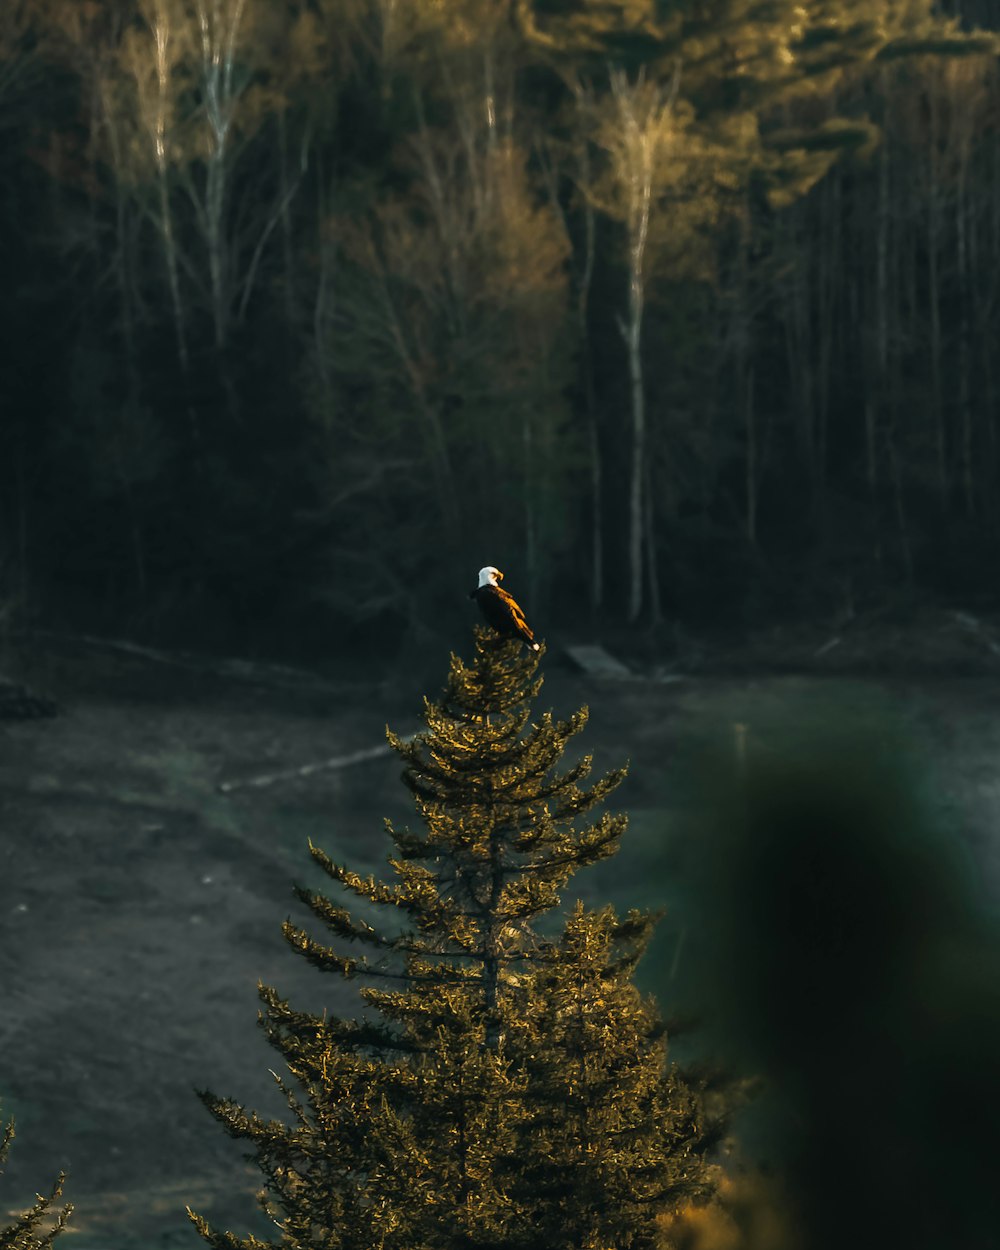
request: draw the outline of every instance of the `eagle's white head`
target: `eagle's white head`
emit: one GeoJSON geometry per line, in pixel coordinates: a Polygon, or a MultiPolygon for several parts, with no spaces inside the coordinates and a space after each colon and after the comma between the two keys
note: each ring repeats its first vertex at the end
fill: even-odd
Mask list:
{"type": "Polygon", "coordinates": [[[478,584],[480,588],[489,585],[497,585],[499,581],[503,579],[503,574],[496,568],[492,566],[486,566],[479,570],[479,579],[478,584]]]}

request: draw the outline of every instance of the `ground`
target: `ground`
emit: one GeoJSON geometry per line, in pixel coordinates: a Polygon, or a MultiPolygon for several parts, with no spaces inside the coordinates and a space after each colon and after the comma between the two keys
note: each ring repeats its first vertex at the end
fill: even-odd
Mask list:
{"type": "MultiPolygon", "coordinates": [[[[413,691],[374,682],[298,684],[211,673],[83,647],[49,645],[19,659],[22,671],[64,705],[59,718],[0,725],[0,982],[4,991],[0,1103],[17,1120],[17,1140],[0,1187],[0,1211],[21,1209],[65,1167],[74,1214],[66,1241],[80,1250],[135,1250],[200,1244],[183,1214],[186,1203],[224,1227],[267,1234],[252,1202],[258,1176],[197,1100],[194,1091],[206,1087],[270,1115],[283,1112],[268,1069],[281,1067],[255,1025],[257,980],[271,983],[298,1005],[352,1011],[350,994],[289,951],[279,933],[285,915],[304,919],[291,883],[321,884],[307,856],[307,838],[358,869],[381,873],[387,847],[382,818],[411,819],[397,761],[390,755],[265,786],[220,790],[221,784],[379,746],[387,721],[400,733],[417,728],[420,704],[413,691]]],[[[850,651],[845,639],[816,656],[836,632],[747,645],[739,655],[688,648],[629,682],[603,682],[572,671],[551,647],[541,705],[563,713],[589,703],[592,717],[582,743],[605,767],[629,758],[632,773],[618,795],[632,822],[620,856],[577,879],[587,900],[672,907],[643,974],[672,1011],[690,991],[691,932],[704,922],[684,901],[684,843],[698,823],[690,776],[733,766],[743,733],[750,750],[769,751],[835,720],[909,743],[916,784],[995,898],[1000,894],[1000,667],[991,649],[992,627],[941,618],[924,645],[885,631],[863,653],[869,662],[833,665],[850,651]],[[906,654],[910,676],[893,662],[906,654]],[[794,663],[807,673],[776,672],[794,663]]]]}

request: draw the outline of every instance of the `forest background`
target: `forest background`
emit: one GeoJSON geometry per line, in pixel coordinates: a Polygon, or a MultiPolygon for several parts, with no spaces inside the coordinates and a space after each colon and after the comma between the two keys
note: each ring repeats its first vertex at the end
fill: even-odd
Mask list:
{"type": "Polygon", "coordinates": [[[246,652],[317,656],[335,644],[402,649],[431,636],[486,560],[506,569],[537,622],[743,624],[793,615],[851,614],[888,596],[982,603],[1000,543],[996,355],[1000,316],[1000,98],[994,1],[846,0],[659,4],[649,0],[7,0],[0,16],[0,591],[9,614],[24,620],[246,652]]]}

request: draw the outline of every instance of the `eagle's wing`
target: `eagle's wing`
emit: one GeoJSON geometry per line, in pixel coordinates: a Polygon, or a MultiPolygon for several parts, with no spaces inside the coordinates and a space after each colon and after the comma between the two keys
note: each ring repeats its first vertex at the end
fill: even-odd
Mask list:
{"type": "Polygon", "coordinates": [[[523,612],[516,600],[505,590],[498,586],[495,588],[497,596],[510,612],[515,628],[531,641],[534,637],[533,632],[528,625],[523,612]]]}

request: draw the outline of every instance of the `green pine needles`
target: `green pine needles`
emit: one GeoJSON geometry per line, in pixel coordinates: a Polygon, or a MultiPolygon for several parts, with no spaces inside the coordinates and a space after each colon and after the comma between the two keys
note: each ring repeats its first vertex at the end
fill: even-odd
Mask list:
{"type": "Polygon", "coordinates": [[[537,655],[477,627],[472,665],[454,657],[441,701],[425,701],[426,730],[409,742],[390,734],[422,822],[419,834],[390,826],[392,884],[361,877],[313,847],[312,856],[341,890],[386,913],[384,928],[357,918],[338,901],[299,888],[298,895],[337,940],[330,947],[288,922],[286,940],[317,967],[360,980],[366,1012],[356,1021],[298,1013],[270,987],[261,987],[263,1026],[295,1081],[280,1081],[293,1115],[292,1124],[263,1120],[231,1100],[201,1096],[232,1135],[249,1143],[266,1182],[260,1201],[281,1232],[273,1243],[214,1230],[192,1213],[197,1229],[216,1250],[273,1246],[298,1250],[500,1250],[636,1250],[661,1244],[658,1217],[705,1187],[698,1097],[666,1063],[666,1039],[653,1004],[639,995],[631,976],[653,928],[650,916],[576,907],[558,922],[560,892],[577,869],[615,854],[627,824],[623,815],[585,819],[625,778],[621,768],[588,785],[591,758],[560,769],[563,753],[588,720],[585,708],[562,722],[547,713],[531,724],[531,703],[541,688],[537,655]]]}
{"type": "MultiPolygon", "coordinates": [[[[61,1208],[52,1205],[61,1199],[65,1175],[60,1173],[48,1195],[37,1195],[32,1207],[18,1216],[13,1223],[0,1228],[0,1250],[48,1250],[65,1227],[73,1207],[68,1204],[61,1208]]],[[[5,1164],[15,1135],[14,1122],[10,1120],[0,1127],[0,1169],[5,1164]]]]}

